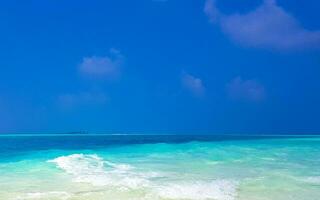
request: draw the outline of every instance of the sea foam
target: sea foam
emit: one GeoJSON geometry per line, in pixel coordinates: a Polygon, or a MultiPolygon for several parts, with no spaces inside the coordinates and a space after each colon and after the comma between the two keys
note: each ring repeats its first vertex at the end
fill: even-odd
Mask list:
{"type": "Polygon", "coordinates": [[[172,183],[165,186],[162,186],[156,189],[157,193],[161,198],[170,199],[176,199],[199,200],[205,200],[209,199],[220,200],[236,200],[236,183],[232,181],[220,180],[215,180],[210,182],[200,182],[200,181],[192,183],[172,183]]]}
{"type": "Polygon", "coordinates": [[[320,185],[320,176],[315,176],[311,177],[308,177],[304,179],[305,180],[303,181],[308,183],[320,185]]]}
{"type": "Polygon", "coordinates": [[[142,187],[148,185],[148,180],[142,174],[136,173],[132,171],[133,167],[129,165],[123,164],[118,164],[107,161],[100,157],[94,154],[90,155],[80,154],[71,154],[73,155],[63,156],[47,161],[51,163],[55,163],[57,167],[63,170],[67,173],[73,176],[73,182],[87,183],[91,184],[95,186],[112,186],[117,187],[121,189],[142,187]]]}
{"type": "Polygon", "coordinates": [[[17,197],[15,200],[44,200],[53,199],[66,200],[70,198],[71,198],[72,195],[66,192],[60,191],[53,191],[49,192],[31,192],[17,197]]]}
{"type": "Polygon", "coordinates": [[[137,172],[133,166],[125,164],[114,163],[109,161],[107,161],[95,154],[71,154],[73,155],[63,156],[47,161],[53,163],[60,169],[73,176],[73,182],[87,183],[91,185],[123,190],[134,189],[145,189],[146,193],[145,199],[175,199],[198,200],[214,199],[215,200],[234,200],[236,197],[237,183],[233,181],[223,180],[199,181],[176,181],[167,179],[173,177],[165,177],[155,172],[151,173],[145,172],[137,172]],[[158,176],[163,178],[167,181],[154,181],[152,180],[158,176]]]}

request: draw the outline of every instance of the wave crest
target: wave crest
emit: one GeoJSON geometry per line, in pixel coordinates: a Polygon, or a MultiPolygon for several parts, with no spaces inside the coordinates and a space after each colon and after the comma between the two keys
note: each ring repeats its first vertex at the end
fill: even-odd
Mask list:
{"type": "Polygon", "coordinates": [[[55,163],[57,167],[63,170],[67,173],[72,175],[74,182],[89,183],[95,186],[111,186],[127,188],[135,188],[143,186],[147,184],[147,180],[142,177],[138,174],[132,172],[133,167],[129,165],[122,164],[118,164],[107,161],[95,154],[90,155],[80,154],[73,154],[68,156],[63,156],[47,161],[51,163],[55,163]]]}
{"type": "Polygon", "coordinates": [[[47,161],[53,163],[60,169],[71,175],[72,175],[74,182],[88,183],[94,186],[107,186],[107,189],[115,189],[123,191],[123,189],[140,189],[144,190],[145,197],[142,199],[167,199],[204,200],[208,199],[221,200],[235,200],[236,198],[237,182],[225,180],[201,181],[191,181],[187,182],[177,181],[168,181],[172,179],[172,174],[167,176],[158,173],[138,172],[131,165],[123,164],[119,164],[107,161],[95,154],[88,155],[82,154],[74,154],[67,156],[63,156],[47,161]],[[152,178],[161,177],[165,179],[154,179],[152,178]]]}

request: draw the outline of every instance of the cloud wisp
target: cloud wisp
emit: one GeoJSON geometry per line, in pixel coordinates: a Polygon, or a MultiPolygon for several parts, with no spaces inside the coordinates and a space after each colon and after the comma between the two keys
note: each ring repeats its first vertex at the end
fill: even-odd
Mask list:
{"type": "MultiPolygon", "coordinates": [[[[117,49],[111,48],[108,56],[101,57],[99,56],[84,57],[82,61],[78,66],[78,71],[83,77],[88,78],[92,80],[113,80],[119,77],[124,60],[124,56],[117,49]]],[[[58,106],[63,109],[77,109],[82,107],[93,106],[100,106],[106,104],[109,98],[104,92],[101,92],[104,84],[100,82],[99,84],[95,83],[95,88],[101,88],[98,90],[93,90],[73,92],[59,94],[56,98],[58,106]]]]}
{"type": "Polygon", "coordinates": [[[266,0],[258,7],[254,10],[245,14],[237,14],[225,15],[218,9],[214,0],[207,0],[205,4],[204,11],[209,18],[209,21],[220,26],[223,32],[227,35],[234,41],[242,45],[251,47],[276,49],[285,50],[305,49],[310,48],[316,48],[320,47],[320,30],[314,31],[303,28],[298,21],[281,7],[277,5],[276,0],[266,0]]]}
{"type": "Polygon", "coordinates": [[[205,93],[205,87],[201,79],[193,76],[185,72],[182,72],[181,77],[181,83],[183,87],[194,95],[198,97],[200,97],[204,95],[205,93]]]}
{"type": "Polygon", "coordinates": [[[124,61],[124,57],[119,51],[115,49],[111,49],[110,51],[110,55],[109,56],[101,57],[98,56],[84,57],[80,65],[79,66],[79,70],[80,72],[83,76],[95,79],[114,79],[118,77],[120,73],[122,65],[124,61]]]}
{"type": "Polygon", "coordinates": [[[245,101],[249,101],[258,102],[264,100],[266,96],[265,87],[255,80],[249,79],[251,80],[244,80],[240,77],[236,77],[227,84],[227,92],[230,98],[236,100],[245,101]]]}

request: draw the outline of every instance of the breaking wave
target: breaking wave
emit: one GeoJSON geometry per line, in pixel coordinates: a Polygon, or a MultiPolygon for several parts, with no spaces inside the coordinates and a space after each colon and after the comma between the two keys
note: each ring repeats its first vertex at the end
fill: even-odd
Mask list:
{"type": "Polygon", "coordinates": [[[197,200],[205,200],[209,199],[216,200],[235,200],[236,196],[237,184],[233,181],[224,180],[202,181],[169,181],[171,176],[166,177],[162,174],[158,173],[138,172],[133,166],[125,164],[119,164],[107,161],[95,154],[90,155],[82,154],[71,154],[73,155],[63,156],[47,161],[56,164],[57,167],[72,176],[74,182],[87,183],[96,186],[102,186],[114,189],[126,190],[145,189],[145,195],[144,199],[174,199],[197,200]],[[165,179],[161,181],[157,180],[160,177],[165,179]]]}
{"type": "Polygon", "coordinates": [[[133,188],[142,187],[148,185],[148,180],[144,178],[142,174],[132,172],[132,166],[124,164],[118,164],[103,160],[102,158],[94,154],[93,155],[77,154],[73,154],[68,156],[62,156],[52,160],[47,161],[53,163],[57,164],[57,167],[63,170],[67,173],[72,175],[74,182],[78,182],[87,183],[91,184],[95,186],[112,186],[126,188],[133,188]]]}

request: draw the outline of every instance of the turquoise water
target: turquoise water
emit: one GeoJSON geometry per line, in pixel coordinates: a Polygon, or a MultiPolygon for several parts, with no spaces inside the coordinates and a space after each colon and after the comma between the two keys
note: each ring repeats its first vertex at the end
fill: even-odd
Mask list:
{"type": "Polygon", "coordinates": [[[137,200],[177,199],[194,200],[320,200],[320,139],[316,137],[306,138],[236,138],[207,137],[185,139],[162,136],[150,138],[142,136],[121,136],[116,137],[92,136],[46,136],[40,137],[2,136],[0,140],[0,200],[8,200],[120,200],[124,199],[137,200]]]}

